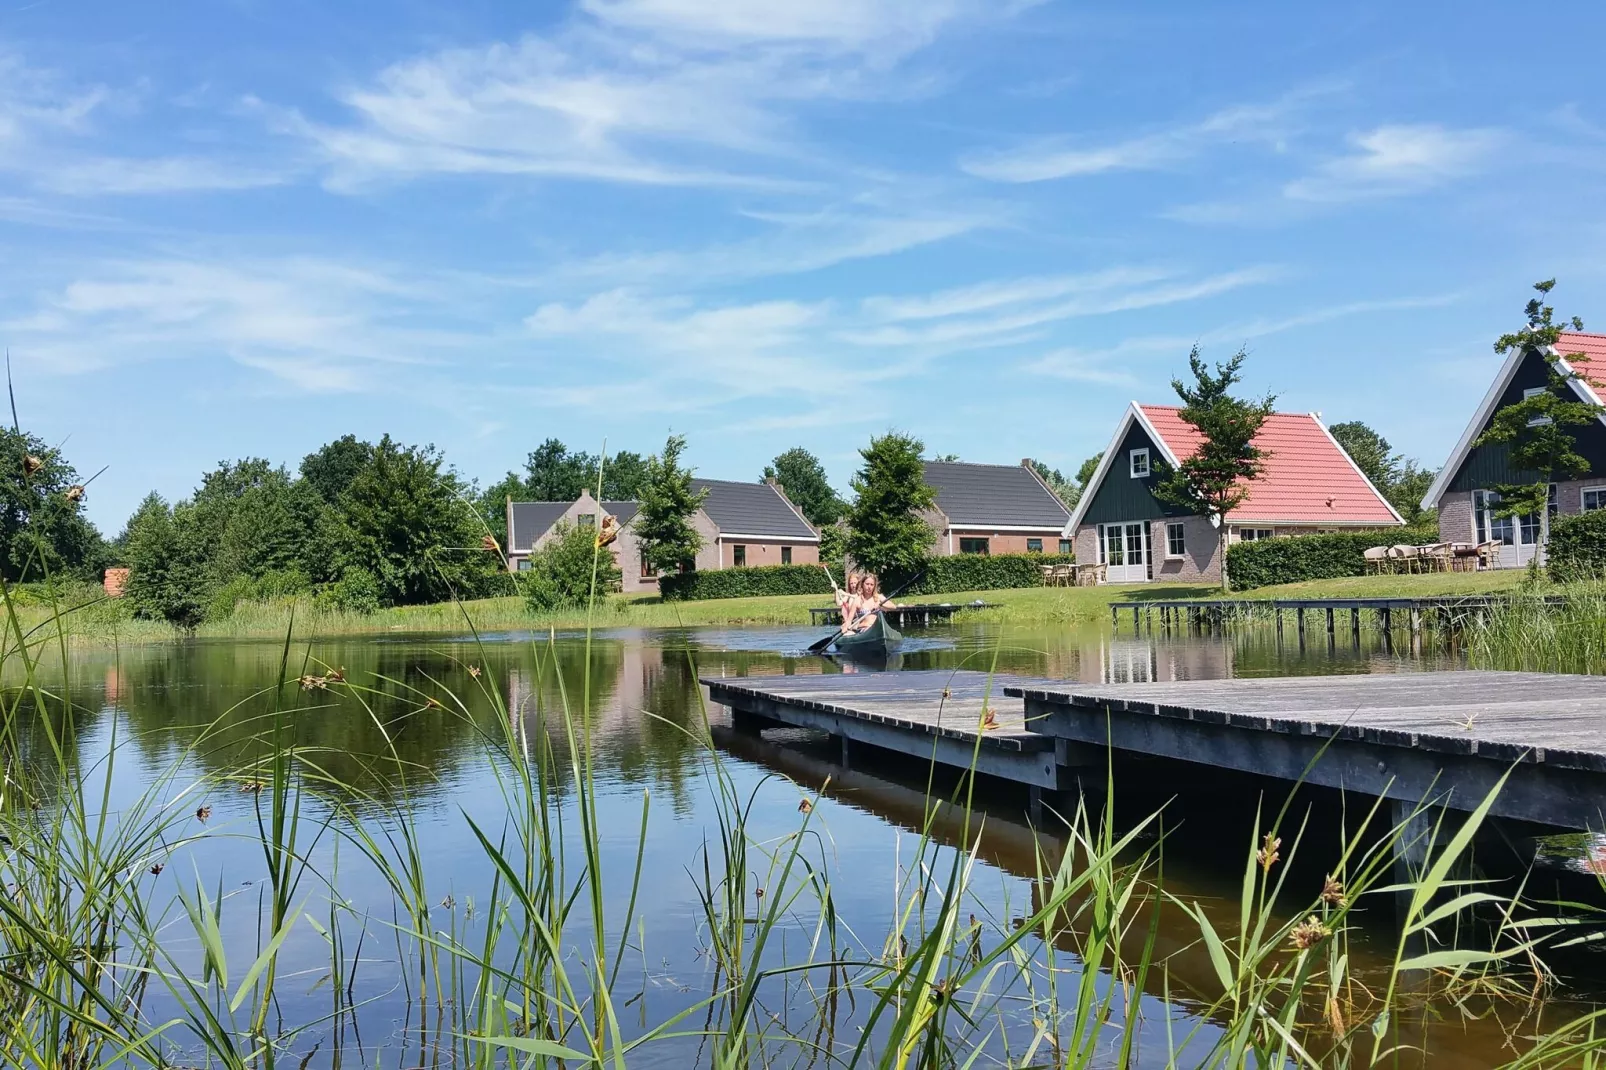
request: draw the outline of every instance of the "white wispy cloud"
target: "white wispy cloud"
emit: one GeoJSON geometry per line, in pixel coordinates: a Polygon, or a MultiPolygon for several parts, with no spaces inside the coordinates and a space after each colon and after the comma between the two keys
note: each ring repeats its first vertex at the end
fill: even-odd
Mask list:
{"type": "Polygon", "coordinates": [[[1101,144],[1085,138],[1058,137],[1040,140],[1008,150],[968,155],[960,160],[961,169],[978,177],[1000,182],[1027,183],[1116,171],[1165,169],[1195,156],[1210,146],[1231,142],[1279,143],[1286,136],[1290,116],[1305,94],[1295,94],[1271,104],[1238,106],[1219,111],[1203,119],[1101,144]]]}
{"type": "Polygon", "coordinates": [[[335,186],[430,174],[484,174],[554,176],[625,183],[772,189],[808,188],[807,172],[821,162],[794,120],[797,106],[815,101],[863,99],[908,93],[907,82],[890,76],[890,68],[960,18],[1005,17],[1022,4],[990,5],[974,0],[593,0],[552,32],[486,46],[449,48],[407,59],[340,93],[349,121],[315,121],[293,111],[278,112],[277,129],[308,140],[326,160],[335,186]],[[770,174],[763,164],[783,159],[806,176],[770,174]]]}
{"type": "Polygon", "coordinates": [[[1437,123],[1383,125],[1349,137],[1353,152],[1324,162],[1310,175],[1285,185],[1283,194],[1292,200],[1330,202],[1410,193],[1432,188],[1478,171],[1486,165],[1506,141],[1506,135],[1495,129],[1452,129],[1437,123]]]}

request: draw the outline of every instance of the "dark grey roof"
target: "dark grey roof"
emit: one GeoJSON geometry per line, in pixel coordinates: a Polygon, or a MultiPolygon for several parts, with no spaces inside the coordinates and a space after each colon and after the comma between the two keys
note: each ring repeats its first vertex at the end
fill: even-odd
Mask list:
{"type": "Polygon", "coordinates": [[[529,552],[536,541],[542,537],[573,504],[573,502],[513,502],[511,506],[510,529],[508,535],[508,552],[529,552]]]}
{"type": "Polygon", "coordinates": [[[1068,521],[1070,512],[1042,483],[1034,473],[1021,466],[932,461],[924,463],[924,479],[937,493],[937,505],[955,526],[979,526],[1060,528],[1068,521]]]}
{"type": "Polygon", "coordinates": [[[605,501],[601,503],[605,512],[614,517],[621,526],[630,522],[636,514],[639,508],[639,503],[634,501],[605,501]]]}
{"type": "Polygon", "coordinates": [[[817,534],[772,485],[765,483],[754,483],[693,479],[693,490],[708,490],[703,509],[722,533],[802,540],[816,540],[817,534]]]}

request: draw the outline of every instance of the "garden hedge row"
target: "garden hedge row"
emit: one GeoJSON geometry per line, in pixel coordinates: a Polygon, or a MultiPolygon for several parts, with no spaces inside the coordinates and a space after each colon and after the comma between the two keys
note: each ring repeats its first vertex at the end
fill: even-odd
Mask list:
{"type": "Polygon", "coordinates": [[[1598,510],[1576,515],[1552,517],[1546,554],[1547,568],[1553,578],[1559,581],[1601,577],[1606,571],[1606,510],[1598,510]]]}
{"type": "Polygon", "coordinates": [[[831,594],[832,587],[824,571],[817,565],[776,565],[735,568],[664,575],[659,582],[660,594],[665,601],[678,601],[802,594],[831,594]]]}
{"type": "MultiPolygon", "coordinates": [[[[692,572],[663,576],[658,585],[664,601],[676,601],[802,594],[831,594],[831,588],[825,573],[816,565],[779,565],[692,572]]],[[[987,556],[969,554],[930,558],[919,582],[904,589],[900,597],[970,591],[1041,586],[1042,580],[1041,566],[1069,563],[1075,559],[1069,555],[1028,554],[987,556]]],[[[887,587],[897,588],[897,578],[888,576],[887,587]]]]}
{"type": "Polygon", "coordinates": [[[1440,541],[1436,527],[1380,529],[1283,537],[1232,544],[1227,551],[1228,576],[1233,589],[1244,590],[1273,585],[1365,574],[1364,551],[1374,545],[1423,544],[1440,541]]]}

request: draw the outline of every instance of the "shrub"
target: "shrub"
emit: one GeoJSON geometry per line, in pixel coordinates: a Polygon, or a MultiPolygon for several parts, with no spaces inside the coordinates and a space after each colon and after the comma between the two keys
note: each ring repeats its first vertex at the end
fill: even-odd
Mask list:
{"type": "Polygon", "coordinates": [[[1554,517],[1551,522],[1548,544],[1546,548],[1547,567],[1552,578],[1562,582],[1584,578],[1599,578],[1606,570],[1606,511],[1598,510],[1577,515],[1554,517]]]}
{"type": "Polygon", "coordinates": [[[595,589],[599,595],[619,590],[623,574],[610,551],[597,552],[594,528],[569,527],[565,524],[559,527],[556,537],[530,555],[530,569],[519,573],[530,608],[537,611],[584,607],[590,599],[595,568],[595,589]]]}
{"type": "Polygon", "coordinates": [[[366,614],[377,612],[381,607],[381,588],[378,581],[370,571],[359,567],[348,567],[337,581],[322,586],[316,596],[317,605],[325,608],[349,613],[366,614]]]}
{"type": "MultiPolygon", "coordinates": [[[[659,588],[665,601],[830,593],[832,589],[824,572],[816,565],[781,565],[674,574],[661,578],[659,588]]],[[[1023,554],[1019,555],[958,555],[928,559],[918,582],[902,589],[900,597],[954,592],[1040,586],[1042,582],[1041,566],[1069,563],[1075,559],[1068,555],[1023,554]]],[[[896,576],[883,577],[883,590],[896,591],[903,581],[896,576]]]]}
{"type": "Polygon", "coordinates": [[[1364,575],[1365,571],[1364,550],[1377,545],[1420,544],[1440,541],[1437,530],[1430,528],[1389,528],[1321,534],[1290,536],[1232,544],[1227,551],[1228,572],[1234,589],[1242,590],[1310,580],[1364,575]]]}
{"type": "Polygon", "coordinates": [[[664,601],[679,601],[804,594],[831,594],[832,588],[826,573],[817,565],[776,565],[725,569],[713,571],[695,571],[664,575],[658,583],[664,601]]]}
{"type": "Polygon", "coordinates": [[[931,558],[926,562],[924,575],[914,584],[904,589],[903,596],[937,594],[952,592],[1034,587],[1042,585],[1042,567],[1074,562],[1072,555],[1033,554],[992,555],[964,554],[931,558]]]}
{"type": "Polygon", "coordinates": [[[238,575],[216,588],[208,602],[206,613],[206,620],[215,621],[227,619],[241,602],[267,602],[291,598],[309,591],[312,585],[306,575],[298,570],[274,570],[260,576],[238,575]]]}

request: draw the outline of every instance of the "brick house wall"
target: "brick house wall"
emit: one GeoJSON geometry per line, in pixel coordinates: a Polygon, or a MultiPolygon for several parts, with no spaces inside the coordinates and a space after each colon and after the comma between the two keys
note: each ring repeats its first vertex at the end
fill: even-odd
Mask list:
{"type": "Polygon", "coordinates": [[[1175,521],[1159,520],[1151,521],[1151,545],[1154,550],[1153,581],[1190,582],[1220,582],[1219,533],[1204,517],[1192,516],[1175,521]],[[1184,527],[1184,555],[1179,558],[1166,557],[1167,543],[1167,523],[1180,522],[1184,527]]]}
{"type": "Polygon", "coordinates": [[[733,536],[724,536],[719,549],[724,566],[714,565],[709,567],[734,567],[734,547],[745,546],[745,567],[753,567],[783,564],[781,553],[782,547],[790,547],[792,551],[792,564],[819,564],[818,544],[789,541],[782,539],[767,539],[763,540],[733,536]]]}
{"type": "Polygon", "coordinates": [[[960,540],[968,538],[986,538],[989,543],[989,555],[1033,553],[1028,547],[1028,540],[1035,539],[1041,541],[1040,553],[1058,554],[1061,535],[1058,530],[1046,530],[1040,533],[1000,532],[975,528],[953,528],[941,532],[938,541],[939,547],[936,552],[938,556],[956,555],[960,553],[960,540]]]}
{"type": "Polygon", "coordinates": [[[1440,541],[1451,542],[1474,542],[1474,527],[1472,511],[1472,491],[1447,492],[1440,500],[1437,519],[1440,541]]]}

